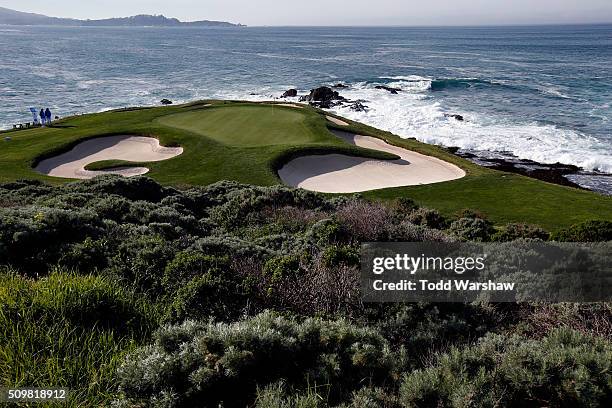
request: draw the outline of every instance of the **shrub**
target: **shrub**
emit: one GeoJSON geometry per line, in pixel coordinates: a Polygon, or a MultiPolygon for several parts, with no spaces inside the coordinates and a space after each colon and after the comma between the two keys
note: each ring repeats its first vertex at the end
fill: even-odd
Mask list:
{"type": "Polygon", "coordinates": [[[549,233],[537,226],[523,223],[509,223],[502,230],[495,233],[492,239],[495,241],[504,242],[512,241],[520,239],[536,239],[546,241],[549,237],[549,233]]]}
{"type": "Polygon", "coordinates": [[[198,251],[187,250],[177,253],[173,260],[168,263],[165,268],[162,280],[162,284],[167,292],[173,292],[196,277],[201,276],[212,270],[216,274],[220,269],[229,267],[229,259],[228,255],[220,256],[207,255],[198,251]]]}
{"type": "Polygon", "coordinates": [[[383,338],[371,330],[353,326],[344,321],[325,321],[317,319],[307,319],[301,322],[268,312],[237,323],[200,325],[188,322],[180,326],[169,326],[162,329],[155,335],[155,343],[131,354],[117,373],[121,387],[128,400],[150,402],[161,395],[174,395],[173,407],[185,407],[197,405],[215,406],[226,401],[233,406],[244,406],[254,401],[257,389],[285,379],[290,386],[313,384],[330,384],[330,395],[333,400],[360,382],[378,384],[386,378],[393,366],[391,355],[383,338]]]}
{"type": "Polygon", "coordinates": [[[609,406],[612,401],[611,371],[612,367],[612,346],[603,340],[582,335],[570,330],[558,330],[541,340],[527,340],[516,336],[488,335],[473,347],[461,350],[454,348],[448,353],[441,355],[432,367],[408,373],[401,386],[401,403],[406,406],[435,406],[456,407],[475,406],[609,406]]]}
{"type": "Polygon", "coordinates": [[[360,242],[363,241],[376,241],[383,238],[388,228],[388,224],[391,220],[391,215],[388,209],[381,204],[368,202],[363,200],[352,200],[340,207],[337,211],[336,216],[339,222],[351,235],[354,241],[360,242]]]}
{"type": "Polygon", "coordinates": [[[141,291],[150,291],[154,294],[160,294],[162,289],[161,284],[163,273],[168,262],[172,260],[176,251],[174,244],[156,235],[140,235],[126,236],[119,244],[114,256],[110,259],[109,266],[113,274],[124,280],[127,284],[136,288],[141,291]]]}
{"type": "Polygon", "coordinates": [[[397,212],[405,214],[408,214],[415,210],[419,208],[418,204],[413,200],[407,197],[401,197],[397,199],[396,199],[394,203],[394,206],[397,212]]]}
{"type": "Polygon", "coordinates": [[[568,242],[600,242],[612,240],[612,221],[603,221],[593,220],[573,225],[569,228],[558,231],[551,236],[551,239],[555,241],[568,242]]]}
{"type": "Polygon", "coordinates": [[[329,267],[338,266],[343,264],[349,266],[358,266],[360,263],[360,251],[356,248],[349,246],[330,246],[325,248],[321,255],[321,261],[323,265],[329,267]]]}
{"type": "Polygon", "coordinates": [[[446,227],[447,223],[446,219],[437,211],[435,210],[424,208],[418,208],[408,215],[407,220],[414,224],[436,229],[443,229],[446,227]]]}
{"type": "Polygon", "coordinates": [[[307,239],[316,245],[323,246],[340,242],[347,242],[350,237],[348,233],[337,221],[330,219],[324,219],[314,224],[305,235],[307,239]]]}
{"type": "Polygon", "coordinates": [[[494,229],[491,223],[480,218],[462,218],[452,222],[449,228],[449,231],[463,241],[478,241],[485,242],[490,240],[493,233],[494,233],[494,229]]]}
{"type": "Polygon", "coordinates": [[[63,210],[41,207],[26,207],[15,209],[0,209],[0,263],[9,264],[26,269],[30,272],[46,272],[49,265],[53,265],[58,261],[64,250],[70,243],[79,242],[88,237],[96,238],[102,231],[102,225],[94,213],[87,211],[63,210]]]}
{"type": "MultiPolygon", "coordinates": [[[[438,350],[445,347],[449,344],[458,344],[467,342],[471,339],[480,337],[497,325],[500,318],[495,308],[484,305],[442,304],[392,304],[377,307],[373,306],[368,310],[371,324],[394,346],[404,346],[410,355],[421,355],[427,350],[438,350]]],[[[418,360],[411,360],[412,363],[418,363],[418,360]]]]}
{"type": "Polygon", "coordinates": [[[309,389],[303,393],[296,392],[290,393],[287,389],[286,385],[283,381],[279,381],[262,389],[258,389],[254,408],[323,408],[328,406],[325,400],[325,396],[320,393],[315,389],[309,389]]]}
{"type": "Polygon", "coordinates": [[[300,258],[294,255],[295,256],[282,256],[269,259],[264,265],[263,272],[273,284],[279,282],[286,278],[299,276],[301,271],[300,258]]]}
{"type": "Polygon", "coordinates": [[[222,275],[213,270],[203,275],[195,277],[177,291],[165,314],[166,321],[175,322],[180,322],[186,319],[205,319],[210,318],[223,321],[231,321],[239,317],[246,302],[242,300],[245,296],[241,292],[236,282],[227,279],[222,275]]]}
{"type": "Polygon", "coordinates": [[[158,183],[151,179],[146,177],[129,177],[129,178],[113,175],[102,175],[89,180],[79,181],[64,187],[72,192],[84,192],[102,195],[118,195],[133,201],[140,200],[154,202],[158,202],[164,198],[175,193],[175,190],[163,187],[158,183]]]}
{"type": "Polygon", "coordinates": [[[113,249],[110,242],[107,238],[93,239],[88,237],[82,242],[74,244],[65,251],[59,260],[59,264],[70,270],[77,270],[83,273],[88,273],[103,269],[108,266],[108,258],[113,249]]]}
{"type": "Polygon", "coordinates": [[[479,210],[469,209],[465,208],[467,209],[463,209],[459,210],[454,214],[456,219],[467,218],[472,218],[470,219],[478,218],[483,220],[487,220],[487,216],[479,210]]]}

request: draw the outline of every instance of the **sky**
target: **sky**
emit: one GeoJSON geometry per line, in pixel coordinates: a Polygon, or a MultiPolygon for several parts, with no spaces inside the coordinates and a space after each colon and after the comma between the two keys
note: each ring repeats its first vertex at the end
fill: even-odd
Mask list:
{"type": "Polygon", "coordinates": [[[473,25],[583,23],[612,22],[612,0],[374,0],[305,0],[301,1],[283,0],[97,0],[93,1],[77,0],[0,0],[0,6],[22,11],[33,12],[50,16],[92,19],[128,16],[138,14],[162,14],[168,17],[175,17],[185,21],[204,20],[218,20],[253,25],[473,25]]]}

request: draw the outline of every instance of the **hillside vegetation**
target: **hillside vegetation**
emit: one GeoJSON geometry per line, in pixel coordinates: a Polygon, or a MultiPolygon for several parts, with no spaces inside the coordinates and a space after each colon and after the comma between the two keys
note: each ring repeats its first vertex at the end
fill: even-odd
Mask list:
{"type": "MultiPolygon", "coordinates": [[[[280,186],[260,187],[226,181],[182,190],[161,185],[152,179],[108,177],[53,186],[36,181],[18,181],[0,185],[0,383],[9,386],[62,386],[74,390],[68,406],[173,407],[294,407],[326,407],[609,406],[612,401],[612,312],[609,305],[365,304],[359,300],[359,244],[368,241],[426,241],[550,239],[548,231],[524,223],[496,227],[480,213],[466,210],[449,217],[405,199],[376,203],[354,196],[333,197],[280,186]]],[[[599,222],[567,228],[553,239],[612,240],[610,222],[599,222]]]]}

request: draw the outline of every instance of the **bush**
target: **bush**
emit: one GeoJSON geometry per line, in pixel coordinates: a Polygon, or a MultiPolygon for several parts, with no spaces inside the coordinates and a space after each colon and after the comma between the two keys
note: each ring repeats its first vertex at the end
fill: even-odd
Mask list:
{"type": "Polygon", "coordinates": [[[469,209],[465,208],[467,209],[463,209],[459,210],[454,214],[456,219],[468,218],[475,219],[473,218],[478,218],[483,220],[487,220],[487,216],[479,210],[469,209]]]}
{"type": "Polygon", "coordinates": [[[133,201],[141,200],[152,202],[158,202],[168,196],[175,194],[175,190],[163,187],[158,183],[151,179],[146,177],[129,177],[129,178],[113,175],[104,175],[88,180],[80,181],[69,184],[66,188],[73,192],[84,192],[97,194],[101,196],[106,195],[117,195],[133,201]]]}
{"type": "Polygon", "coordinates": [[[480,218],[461,218],[451,223],[449,230],[451,233],[463,241],[478,241],[483,242],[490,241],[491,237],[494,232],[494,229],[491,223],[480,218]]]}
{"type": "Polygon", "coordinates": [[[337,221],[330,219],[324,219],[314,224],[306,234],[306,238],[314,244],[320,246],[324,246],[341,242],[347,242],[350,238],[349,234],[337,221]]]}
{"type": "Polygon", "coordinates": [[[603,221],[593,220],[574,225],[566,229],[561,230],[555,233],[550,238],[555,241],[568,242],[603,242],[612,240],[612,221],[603,221]]]}
{"type": "Polygon", "coordinates": [[[179,322],[189,319],[196,319],[205,320],[209,318],[219,321],[232,321],[240,316],[245,303],[243,294],[239,289],[238,284],[213,271],[209,272],[203,275],[195,277],[177,291],[165,314],[165,320],[171,322],[179,322]]]}
{"type": "Polygon", "coordinates": [[[277,283],[285,279],[299,276],[301,271],[300,257],[295,256],[282,256],[269,259],[264,265],[263,272],[272,283],[277,283]]]}
{"type": "Polygon", "coordinates": [[[127,285],[134,287],[141,291],[157,295],[162,293],[162,277],[167,264],[173,259],[176,249],[173,243],[167,241],[158,235],[142,235],[126,236],[119,244],[114,255],[110,260],[109,265],[112,274],[125,281],[127,285]]]}
{"type": "Polygon", "coordinates": [[[195,405],[214,406],[224,402],[232,406],[244,406],[254,402],[257,389],[285,379],[288,385],[304,387],[308,384],[330,384],[330,397],[334,400],[360,382],[377,384],[384,380],[393,368],[393,359],[383,338],[371,330],[358,328],[343,321],[325,321],[317,319],[307,319],[301,322],[268,312],[241,322],[229,324],[199,324],[187,322],[180,326],[169,326],[162,329],[155,335],[155,343],[131,354],[117,373],[121,387],[128,401],[149,403],[163,395],[173,395],[172,407],[187,407],[195,405]]]}
{"type": "Polygon", "coordinates": [[[376,241],[384,238],[389,227],[388,223],[392,222],[390,212],[386,207],[381,204],[368,202],[364,200],[353,200],[341,206],[337,211],[336,217],[341,225],[350,233],[354,241],[358,242],[367,241],[376,241]]]}
{"type": "Polygon", "coordinates": [[[549,237],[549,233],[537,226],[528,224],[518,223],[509,223],[502,230],[495,233],[492,239],[495,241],[506,242],[522,239],[534,239],[546,241],[549,237]]]}
{"type": "Polygon", "coordinates": [[[25,269],[32,273],[39,272],[47,272],[49,265],[55,264],[70,243],[78,242],[90,237],[95,238],[102,233],[102,224],[93,212],[85,211],[63,210],[41,207],[27,207],[16,209],[0,209],[0,264],[10,264],[16,267],[25,269]]]}
{"type": "Polygon", "coordinates": [[[204,275],[210,271],[214,274],[220,274],[221,269],[229,267],[229,256],[217,256],[207,255],[198,251],[187,250],[177,253],[173,260],[168,263],[165,268],[162,280],[162,285],[166,291],[172,293],[196,277],[204,275]]]}
{"type": "Polygon", "coordinates": [[[418,208],[408,215],[407,220],[414,224],[441,230],[445,228],[447,224],[447,221],[438,211],[430,209],[424,208],[418,208]]]}
{"type": "Polygon", "coordinates": [[[514,336],[510,337],[491,333],[473,347],[461,350],[454,348],[447,354],[441,355],[434,366],[407,374],[401,386],[401,403],[405,406],[439,406],[448,407],[483,406],[545,406],[568,407],[609,406],[612,402],[612,348],[608,342],[567,330],[558,330],[541,340],[529,340],[514,336]]]}
{"type": "Polygon", "coordinates": [[[321,261],[324,266],[331,267],[343,265],[352,266],[360,266],[360,253],[359,249],[349,246],[329,246],[321,253],[321,261]]]}

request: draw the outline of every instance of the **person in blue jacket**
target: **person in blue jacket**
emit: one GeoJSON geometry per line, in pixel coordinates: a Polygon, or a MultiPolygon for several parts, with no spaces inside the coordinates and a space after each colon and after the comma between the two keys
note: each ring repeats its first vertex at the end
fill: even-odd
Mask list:
{"type": "Polygon", "coordinates": [[[49,108],[47,108],[45,112],[46,120],[47,124],[49,125],[51,124],[51,120],[52,116],[51,112],[49,108]]]}
{"type": "Polygon", "coordinates": [[[45,112],[43,108],[42,107],[39,114],[41,119],[41,124],[44,126],[46,123],[46,119],[45,112]]]}

